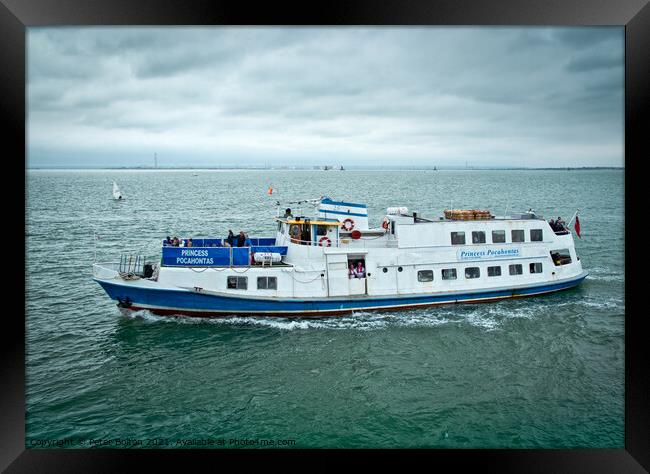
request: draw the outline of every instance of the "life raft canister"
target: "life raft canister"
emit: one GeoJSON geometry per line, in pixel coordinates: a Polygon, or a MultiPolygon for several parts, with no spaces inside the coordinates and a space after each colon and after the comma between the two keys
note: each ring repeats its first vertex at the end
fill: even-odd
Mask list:
{"type": "Polygon", "coordinates": [[[342,229],[349,231],[353,230],[355,225],[353,220],[350,218],[346,218],[342,223],[342,229]]]}
{"type": "Polygon", "coordinates": [[[325,236],[320,239],[319,240],[319,246],[323,246],[330,247],[331,245],[331,240],[327,237],[325,236]]]}
{"type": "Polygon", "coordinates": [[[386,217],[385,216],[381,225],[382,228],[386,230],[388,230],[389,226],[389,219],[386,217]]]}
{"type": "Polygon", "coordinates": [[[352,239],[356,240],[360,239],[362,235],[360,231],[359,230],[355,230],[351,232],[351,235],[352,239]]]}

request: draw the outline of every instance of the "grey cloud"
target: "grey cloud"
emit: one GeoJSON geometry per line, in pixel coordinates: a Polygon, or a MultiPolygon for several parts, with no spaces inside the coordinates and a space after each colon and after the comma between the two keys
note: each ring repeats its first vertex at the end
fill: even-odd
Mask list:
{"type": "MultiPolygon", "coordinates": [[[[623,46],[621,28],[243,28],[36,28],[28,32],[28,72],[29,148],[44,160],[91,150],[112,149],[116,153],[146,153],[154,143],[160,153],[199,160],[228,153],[262,160],[267,156],[321,156],[331,153],[359,162],[409,155],[416,160],[435,155],[452,161],[466,155],[485,160],[501,155],[504,161],[492,164],[512,164],[513,156],[526,156],[544,167],[559,160],[557,147],[599,143],[609,150],[622,143],[622,70],[623,46]],[[545,162],[539,162],[544,147],[553,148],[545,162]]],[[[622,156],[612,156],[607,163],[622,164],[622,156]]],[[[593,164],[607,164],[602,157],[593,164]]]]}
{"type": "Polygon", "coordinates": [[[571,72],[588,72],[600,69],[623,68],[623,58],[619,55],[616,57],[604,57],[600,55],[590,55],[572,59],[567,66],[567,70],[571,72]]]}

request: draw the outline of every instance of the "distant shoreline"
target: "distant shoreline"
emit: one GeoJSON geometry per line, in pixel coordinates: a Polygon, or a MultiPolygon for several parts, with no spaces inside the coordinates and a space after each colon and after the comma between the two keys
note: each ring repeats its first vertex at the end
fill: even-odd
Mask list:
{"type": "Polygon", "coordinates": [[[624,170],[624,167],[517,167],[471,167],[467,168],[443,167],[361,167],[347,168],[344,170],[330,170],[316,169],[312,167],[276,167],[272,168],[262,167],[160,167],[156,168],[152,167],[106,167],[92,168],[88,167],[84,168],[64,167],[27,167],[25,171],[33,171],[37,170],[50,171],[135,171],[139,170],[146,171],[314,171],[333,172],[356,171],[510,171],[515,170],[532,171],[555,170],[560,171],[564,170],[569,171],[603,170],[624,170]]]}

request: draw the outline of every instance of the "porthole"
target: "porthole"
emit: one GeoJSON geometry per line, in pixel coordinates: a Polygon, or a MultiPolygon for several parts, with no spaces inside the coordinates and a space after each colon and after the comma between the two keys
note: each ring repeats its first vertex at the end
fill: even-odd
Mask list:
{"type": "Polygon", "coordinates": [[[400,267],[398,267],[398,271],[401,272],[403,271],[403,269],[400,265],[400,267]]]}
{"type": "Polygon", "coordinates": [[[388,271],[388,270],[385,266],[382,271],[385,273],[389,272],[388,271]]]}

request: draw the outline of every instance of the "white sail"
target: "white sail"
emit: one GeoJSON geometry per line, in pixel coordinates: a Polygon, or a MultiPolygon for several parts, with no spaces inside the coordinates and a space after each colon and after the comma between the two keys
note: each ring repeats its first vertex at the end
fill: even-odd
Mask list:
{"type": "Polygon", "coordinates": [[[113,182],[113,191],[112,191],[114,199],[119,200],[123,199],[122,193],[121,192],[116,182],[114,180],[113,182]]]}

